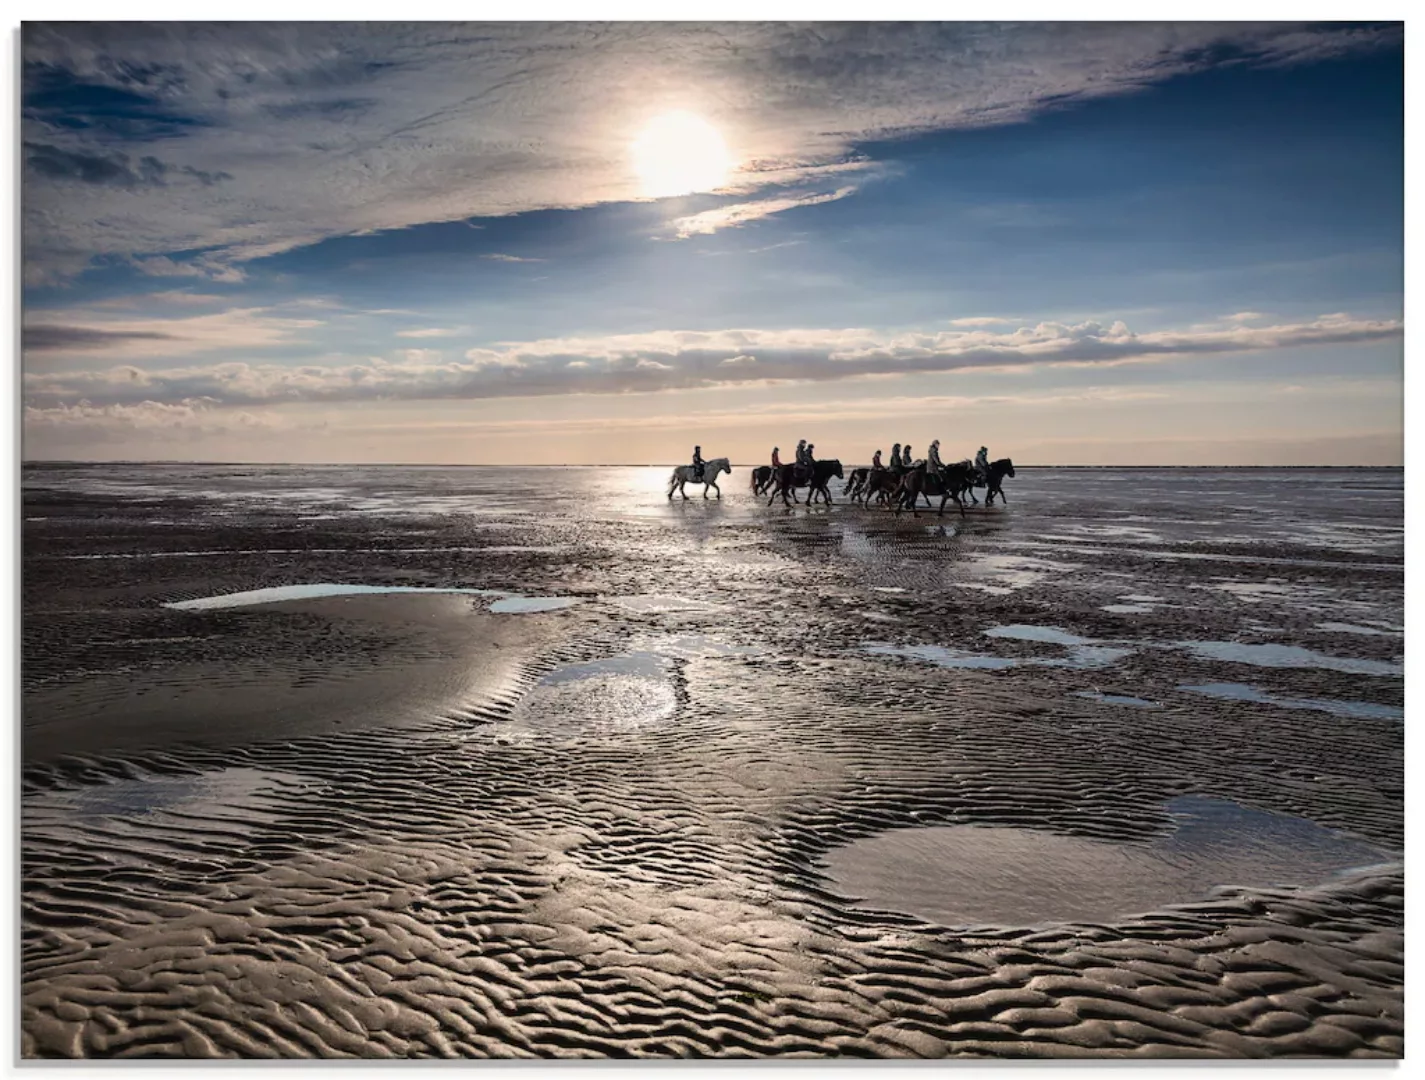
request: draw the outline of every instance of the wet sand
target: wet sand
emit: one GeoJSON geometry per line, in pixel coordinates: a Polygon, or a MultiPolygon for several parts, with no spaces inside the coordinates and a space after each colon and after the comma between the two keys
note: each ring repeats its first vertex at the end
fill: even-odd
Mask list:
{"type": "Polygon", "coordinates": [[[1403,612],[1399,474],[1153,473],[1098,475],[1022,470],[1005,511],[913,519],[848,509],[765,509],[730,478],[722,505],[663,501],[660,471],[613,473],[534,505],[509,471],[170,470],[27,470],[23,588],[22,1051],[25,1056],[324,1056],[1399,1057],[1403,1049],[1403,612]],[[582,601],[561,610],[499,612],[490,596],[431,593],[326,597],[220,610],[175,610],[166,604],[244,590],[321,582],[491,590],[582,601]]]}

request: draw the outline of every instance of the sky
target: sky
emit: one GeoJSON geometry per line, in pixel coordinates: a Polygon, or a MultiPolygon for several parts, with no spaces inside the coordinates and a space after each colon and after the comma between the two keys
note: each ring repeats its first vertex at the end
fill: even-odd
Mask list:
{"type": "Polygon", "coordinates": [[[1403,33],[1400,24],[363,23],[27,23],[22,30],[23,453],[27,459],[466,463],[669,463],[702,453],[752,465],[809,438],[820,456],[864,464],[876,449],[940,438],[947,461],[979,449],[1034,464],[1401,464],[1403,453],[1403,33]]]}

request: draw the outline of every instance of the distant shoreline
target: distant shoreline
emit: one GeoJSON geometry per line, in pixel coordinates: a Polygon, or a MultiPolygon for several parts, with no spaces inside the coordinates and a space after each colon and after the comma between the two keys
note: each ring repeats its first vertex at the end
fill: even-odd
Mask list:
{"type": "MultiPolygon", "coordinates": [[[[195,461],[179,460],[111,460],[105,461],[46,459],[21,461],[22,468],[64,466],[128,466],[161,465],[213,466],[337,468],[508,468],[535,469],[624,468],[672,468],[688,464],[684,461],[665,463],[567,463],[562,464],[420,463],[195,461]]],[[[1138,470],[1164,471],[1279,470],[1355,470],[1370,469],[1403,471],[1405,465],[1329,464],[1274,465],[1100,465],[1016,463],[1016,469],[1096,470],[1113,471],[1138,470]]],[[[733,463],[732,468],[757,468],[766,462],[750,463],[733,463]]],[[[852,464],[849,468],[867,467],[852,464]]]]}

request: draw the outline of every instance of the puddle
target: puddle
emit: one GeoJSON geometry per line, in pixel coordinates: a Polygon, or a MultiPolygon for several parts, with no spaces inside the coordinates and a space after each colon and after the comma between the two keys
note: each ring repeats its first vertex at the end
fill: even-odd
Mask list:
{"type": "Polygon", "coordinates": [[[1247,644],[1213,641],[1203,642],[1185,641],[1177,644],[1200,658],[1272,668],[1317,668],[1355,674],[1380,675],[1403,675],[1403,666],[1400,662],[1337,657],[1320,653],[1301,647],[1276,644],[1247,644]]]}
{"type": "Polygon", "coordinates": [[[1152,605],[1146,604],[1111,604],[1101,606],[1100,610],[1112,613],[1152,613],[1155,609],[1152,605]]]}
{"type": "Polygon", "coordinates": [[[860,646],[864,651],[877,655],[897,656],[924,661],[946,668],[958,668],[996,670],[1019,666],[1032,666],[1078,668],[1095,668],[1109,665],[1131,654],[1133,649],[1091,645],[1076,645],[1069,647],[1069,656],[1054,658],[1029,658],[1003,657],[934,645],[914,645],[900,646],[871,641],[860,646]]]}
{"type": "Polygon", "coordinates": [[[1315,629],[1321,631],[1353,634],[1369,636],[1379,636],[1402,637],[1404,632],[1398,630],[1382,629],[1339,622],[1316,623],[1315,629]]]}
{"type": "Polygon", "coordinates": [[[582,743],[590,738],[626,735],[664,723],[674,716],[678,702],[672,679],[674,664],[671,656],[653,651],[637,651],[613,657],[562,665],[543,676],[512,712],[508,721],[492,726],[494,741],[499,744],[535,744],[566,745],[582,743]]]}
{"type": "Polygon", "coordinates": [[[531,597],[506,595],[492,603],[489,608],[492,613],[530,613],[566,609],[581,602],[578,598],[566,597],[531,597]]]}
{"type": "Polygon", "coordinates": [[[414,586],[377,586],[330,583],[307,584],[273,587],[167,603],[163,607],[176,610],[216,610],[289,601],[342,596],[392,594],[468,595],[500,598],[489,606],[494,613],[522,613],[555,610],[569,607],[580,602],[577,598],[555,597],[526,597],[499,590],[414,586]]]}
{"type": "Polygon", "coordinates": [[[1165,598],[1158,596],[1143,594],[1125,594],[1116,598],[1120,600],[1136,603],[1154,603],[1163,602],[1165,598]]]}
{"type": "Polygon", "coordinates": [[[897,646],[884,643],[867,643],[862,645],[863,650],[871,654],[905,657],[929,662],[945,668],[999,669],[1018,666],[1019,660],[980,654],[933,645],[897,646]]]}
{"type": "Polygon", "coordinates": [[[1178,689],[1219,699],[1249,702],[1274,706],[1319,711],[1348,718],[1369,719],[1403,720],[1403,709],[1396,706],[1346,700],[1279,698],[1245,684],[1231,683],[1213,683],[1196,685],[1180,685],[1178,689]]]}
{"type": "Polygon", "coordinates": [[[713,608],[717,605],[704,601],[668,594],[648,594],[642,595],[608,597],[612,602],[623,608],[641,613],[652,613],[688,610],[700,610],[713,608]]]}
{"type": "Polygon", "coordinates": [[[1019,624],[994,627],[984,631],[985,636],[1032,641],[1071,646],[1089,644],[1092,640],[1051,627],[1043,627],[1019,624]]]}
{"type": "Polygon", "coordinates": [[[1132,696],[1108,694],[1096,691],[1077,691],[1074,696],[1085,698],[1103,703],[1154,709],[1163,708],[1160,703],[1132,696]]]}
{"type": "Polygon", "coordinates": [[[904,587],[893,587],[873,586],[871,591],[893,594],[901,594],[907,591],[904,587]]]}
{"type": "Polygon", "coordinates": [[[1165,807],[1176,823],[1173,832],[1148,844],[1120,844],[1022,828],[961,825],[893,830],[831,850],[823,860],[836,889],[867,907],[904,912],[947,927],[994,926],[1030,927],[1067,922],[1108,924],[1168,906],[1205,900],[1219,887],[1314,886],[1351,871],[1395,861],[1400,856],[1297,817],[1253,810],[1227,800],[1190,796],[1171,800],[1165,807]]]}
{"type": "Polygon", "coordinates": [[[73,844],[77,836],[102,832],[111,862],[126,865],[147,865],[154,857],[171,864],[173,858],[190,859],[196,841],[238,845],[261,829],[288,819],[299,799],[324,784],[317,779],[286,773],[233,766],[189,776],[147,776],[96,784],[76,790],[43,792],[21,798],[23,828],[27,839],[63,845],[73,844]]]}

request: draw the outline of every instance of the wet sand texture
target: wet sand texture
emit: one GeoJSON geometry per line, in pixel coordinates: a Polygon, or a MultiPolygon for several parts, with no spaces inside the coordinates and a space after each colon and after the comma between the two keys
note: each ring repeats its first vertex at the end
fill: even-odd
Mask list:
{"type": "Polygon", "coordinates": [[[1021,469],[1008,509],[944,523],[846,510],[770,510],[728,488],[722,504],[656,502],[663,471],[549,479],[553,499],[531,505],[522,479],[491,470],[344,471],[220,467],[28,469],[24,552],[21,1053],[26,1057],[1292,1057],[1400,1057],[1403,1050],[1402,612],[1399,473],[1307,474],[1049,474],[1021,469]],[[566,609],[501,613],[475,594],[325,597],[233,610],[181,611],[163,605],[228,592],[318,582],[493,590],[581,601],[566,609]],[[1237,653],[1193,641],[1303,650],[1237,653]]]}

